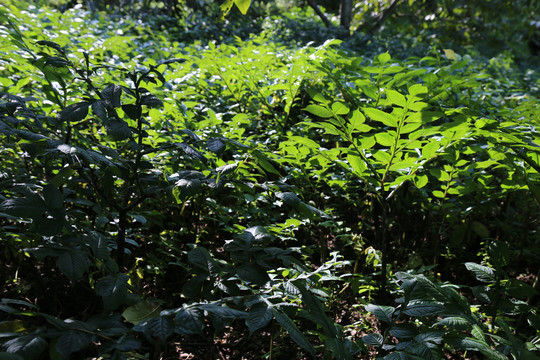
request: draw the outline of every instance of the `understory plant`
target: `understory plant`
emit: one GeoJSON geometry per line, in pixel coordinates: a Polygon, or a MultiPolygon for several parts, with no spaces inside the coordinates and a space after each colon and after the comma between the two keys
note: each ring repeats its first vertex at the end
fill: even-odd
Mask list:
{"type": "MultiPolygon", "coordinates": [[[[538,288],[514,280],[516,273],[536,271],[538,256],[539,153],[537,100],[515,74],[509,74],[504,56],[487,63],[448,49],[432,48],[425,56],[396,59],[387,52],[373,57],[344,50],[339,40],[298,47],[273,42],[270,33],[249,36],[248,40],[172,38],[181,28],[163,30],[163,18],[114,17],[77,8],[60,15],[52,10],[0,5],[0,256],[3,291],[0,306],[0,359],[139,358],[157,359],[191,351],[209,358],[225,357],[353,359],[377,354],[389,358],[438,358],[450,352],[478,352],[490,358],[536,358],[538,318],[535,294],[538,288]],[[483,285],[475,288],[463,276],[468,268],[483,285]],[[373,313],[382,324],[376,331],[365,311],[373,313]],[[411,269],[430,269],[424,276],[411,269]]],[[[216,24],[204,24],[203,29],[184,29],[184,34],[200,34],[216,24]]]]}
{"type": "Polygon", "coordinates": [[[506,245],[499,241],[489,241],[487,264],[468,262],[464,265],[480,284],[473,287],[448,283],[434,282],[424,275],[412,271],[396,273],[396,278],[400,285],[395,306],[369,304],[365,309],[373,314],[381,323],[382,332],[370,334],[362,338],[365,343],[377,349],[378,356],[382,359],[442,359],[446,353],[464,355],[470,352],[478,352],[488,359],[539,359],[540,344],[538,336],[540,321],[537,307],[528,304],[537,291],[530,285],[508,277],[503,268],[511,263],[511,253],[506,245]],[[474,303],[467,295],[474,295],[474,303]]]}

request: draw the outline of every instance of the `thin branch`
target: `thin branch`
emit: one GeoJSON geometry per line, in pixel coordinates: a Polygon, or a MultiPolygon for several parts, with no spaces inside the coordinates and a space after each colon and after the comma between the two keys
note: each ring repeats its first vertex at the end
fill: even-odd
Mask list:
{"type": "MultiPolygon", "coordinates": [[[[388,16],[394,11],[396,7],[399,2],[399,0],[393,0],[393,1],[390,5],[377,19],[374,25],[370,28],[368,32],[371,34],[373,33],[380,28],[388,16]]],[[[364,24],[359,25],[355,32],[358,32],[362,30],[362,28],[366,25],[364,22],[364,24]]]]}
{"type": "Polygon", "coordinates": [[[319,9],[318,5],[313,1],[315,0],[307,0],[308,5],[314,10],[328,28],[334,27],[333,26],[333,25],[323,12],[319,9]]]}
{"type": "Polygon", "coordinates": [[[370,30],[370,34],[376,31],[382,25],[385,20],[394,10],[399,1],[400,0],[393,0],[392,4],[387,8],[377,20],[370,30]]]}

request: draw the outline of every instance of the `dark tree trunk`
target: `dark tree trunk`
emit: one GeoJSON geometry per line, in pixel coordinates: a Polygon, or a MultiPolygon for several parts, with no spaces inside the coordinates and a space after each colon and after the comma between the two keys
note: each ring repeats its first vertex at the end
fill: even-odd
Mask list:
{"type": "Polygon", "coordinates": [[[353,6],[352,0],[341,0],[340,11],[340,24],[343,29],[349,33],[350,31],[350,27],[352,19],[352,4],[353,6]]]}

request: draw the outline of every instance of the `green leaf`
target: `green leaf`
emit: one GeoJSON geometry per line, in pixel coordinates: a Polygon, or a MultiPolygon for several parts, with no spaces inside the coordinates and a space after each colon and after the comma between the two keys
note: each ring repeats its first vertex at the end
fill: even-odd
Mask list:
{"type": "Polygon", "coordinates": [[[474,221],[470,223],[473,230],[479,237],[484,238],[488,238],[489,236],[489,231],[485,225],[478,221],[474,221]]]}
{"type": "Polygon", "coordinates": [[[486,337],[483,330],[480,325],[476,324],[474,324],[472,329],[471,331],[471,335],[478,340],[484,342],[486,341],[486,337]]]}
{"type": "Polygon", "coordinates": [[[390,354],[383,357],[379,359],[383,360],[421,360],[425,360],[413,355],[400,351],[395,351],[390,354]]]}
{"type": "Polygon", "coordinates": [[[266,172],[273,173],[273,174],[281,176],[281,175],[270,162],[266,156],[261,152],[257,150],[252,153],[258,165],[262,167],[266,172]]]}
{"type": "Polygon", "coordinates": [[[213,303],[208,304],[203,304],[198,306],[199,309],[205,310],[217,316],[218,317],[232,320],[239,319],[245,319],[247,316],[246,312],[234,309],[224,306],[213,303]]]}
{"type": "Polygon", "coordinates": [[[143,300],[125,309],[122,314],[126,321],[136,325],[141,322],[145,320],[159,315],[159,305],[155,303],[150,302],[146,300],[143,300]]]}
{"type": "Polygon", "coordinates": [[[46,46],[54,49],[61,53],[64,53],[64,51],[60,45],[52,41],[46,40],[41,40],[36,42],[36,44],[43,46],[46,46]]]}
{"type": "Polygon", "coordinates": [[[206,248],[202,247],[198,247],[188,252],[188,259],[191,264],[195,265],[201,269],[205,270],[209,275],[216,276],[220,273],[220,266],[210,254],[206,248]]]}
{"type": "Polygon", "coordinates": [[[270,279],[267,273],[264,269],[257,265],[253,263],[247,263],[249,264],[244,264],[240,266],[236,269],[237,276],[244,281],[262,286],[267,283],[270,279]]]}
{"type": "Polygon", "coordinates": [[[377,333],[371,333],[361,338],[363,342],[370,346],[381,347],[383,343],[384,339],[382,335],[377,333]]]}
{"type": "Polygon", "coordinates": [[[412,324],[408,323],[404,323],[402,324],[394,324],[389,330],[390,335],[394,336],[399,339],[410,339],[418,335],[418,329],[412,324]]]}
{"type": "Polygon", "coordinates": [[[131,134],[131,130],[125,121],[121,120],[113,119],[109,119],[105,124],[106,129],[108,135],[112,137],[113,140],[117,141],[121,141],[130,138],[131,134]]]}
{"type": "Polygon", "coordinates": [[[314,101],[325,104],[329,103],[329,102],[322,94],[318,92],[314,89],[310,87],[309,86],[306,90],[309,95],[314,101]]]}
{"type": "Polygon", "coordinates": [[[235,4],[243,15],[246,15],[251,3],[251,0],[234,0],[234,2],[235,4]]]}
{"type": "Polygon", "coordinates": [[[381,54],[377,56],[377,60],[378,60],[380,64],[385,64],[390,61],[391,57],[389,53],[387,52],[382,54],[381,54]]]}
{"type": "Polygon", "coordinates": [[[395,138],[388,133],[386,132],[382,132],[380,133],[376,133],[375,136],[375,140],[381,145],[386,147],[390,147],[394,145],[395,143],[395,138]]]}
{"type": "Polygon", "coordinates": [[[469,350],[480,351],[487,359],[492,360],[509,360],[506,356],[499,352],[493,349],[487,344],[483,341],[468,337],[461,337],[459,338],[450,339],[450,343],[454,346],[460,349],[465,350],[469,350]]]}
{"type": "Polygon", "coordinates": [[[536,331],[540,331],[540,316],[535,314],[532,314],[532,313],[528,315],[527,320],[527,321],[531,327],[532,326],[536,331]]]}
{"type": "Polygon", "coordinates": [[[108,101],[114,108],[120,107],[121,105],[121,99],[122,89],[120,86],[113,84],[109,84],[101,93],[103,99],[108,101]]]}
{"type": "Polygon", "coordinates": [[[92,110],[94,114],[104,121],[107,120],[108,116],[107,110],[106,101],[102,100],[98,100],[93,103],[92,104],[92,110]]]}
{"type": "Polygon", "coordinates": [[[122,105],[122,109],[129,118],[133,120],[138,121],[142,114],[142,109],[140,105],[134,104],[124,104],[126,105],[122,105]]]}
{"type": "Polygon", "coordinates": [[[392,104],[400,106],[404,108],[406,107],[407,103],[405,96],[398,92],[394,90],[386,90],[386,94],[387,98],[392,104]]]}
{"type": "Polygon", "coordinates": [[[363,173],[367,168],[367,166],[360,156],[352,154],[348,154],[347,156],[347,160],[352,167],[354,172],[358,174],[363,174],[363,173]]]}
{"type": "Polygon", "coordinates": [[[428,91],[428,88],[420,84],[414,84],[408,88],[409,95],[412,97],[418,96],[419,95],[423,97],[423,95],[427,95],[428,91]]]}
{"type": "Polygon", "coordinates": [[[273,318],[273,314],[271,309],[262,303],[258,303],[253,306],[248,313],[245,321],[246,325],[250,331],[250,334],[252,334],[256,331],[266,326],[271,320],[273,318]]]}
{"type": "Polygon", "coordinates": [[[444,305],[438,303],[427,301],[415,301],[407,304],[406,308],[402,312],[406,315],[416,317],[422,317],[436,315],[441,313],[445,311],[444,305]]]}
{"type": "Polygon", "coordinates": [[[392,315],[394,313],[395,309],[395,307],[370,304],[365,306],[366,311],[367,311],[373,314],[381,321],[388,323],[392,323],[393,320],[392,315]]]}
{"type": "Polygon", "coordinates": [[[127,284],[129,277],[122,273],[116,273],[108,276],[98,281],[95,287],[95,292],[102,297],[104,304],[105,310],[113,310],[117,309],[120,305],[124,304],[128,294],[127,288],[127,284]]]}
{"type": "Polygon", "coordinates": [[[151,108],[161,108],[164,106],[163,101],[158,98],[157,96],[153,95],[146,95],[141,98],[141,105],[145,105],[151,108]]]}
{"type": "Polygon", "coordinates": [[[337,115],[345,115],[349,113],[350,111],[349,107],[348,107],[344,104],[340,102],[336,102],[338,103],[333,103],[331,107],[332,107],[332,112],[337,115]]]}
{"type": "Polygon", "coordinates": [[[315,321],[318,325],[322,327],[325,333],[329,337],[334,338],[338,338],[338,332],[335,325],[333,320],[326,314],[322,304],[318,299],[307,290],[303,281],[294,281],[294,285],[298,288],[302,296],[302,301],[305,306],[305,310],[309,313],[310,317],[309,318],[315,321]]]}
{"type": "Polygon", "coordinates": [[[194,159],[196,159],[200,161],[204,161],[207,159],[201,153],[194,148],[188,144],[181,143],[180,145],[179,143],[180,148],[189,156],[194,159]]]}
{"type": "Polygon", "coordinates": [[[273,308],[272,307],[272,311],[276,319],[284,329],[288,332],[291,339],[297,343],[301,347],[307,351],[313,356],[315,355],[315,348],[311,344],[305,337],[302,332],[298,329],[292,320],[285,314],[273,308]]]}
{"type": "Polygon", "coordinates": [[[364,124],[364,123],[366,119],[364,115],[358,110],[354,110],[350,119],[349,118],[348,133],[350,134],[356,132],[369,132],[373,128],[368,125],[364,124]]]}
{"type": "Polygon", "coordinates": [[[67,60],[61,57],[52,56],[48,56],[44,64],[44,66],[51,65],[58,68],[65,67],[69,66],[71,63],[67,60]]]}
{"type": "Polygon", "coordinates": [[[305,137],[297,136],[290,136],[289,139],[290,140],[296,143],[296,144],[305,146],[309,148],[315,149],[319,149],[321,147],[318,143],[311,139],[305,137]]]}
{"type": "Polygon", "coordinates": [[[202,184],[201,180],[197,179],[188,179],[184,178],[179,180],[175,183],[175,187],[179,190],[181,197],[186,198],[194,196],[198,194],[202,191],[202,184]]]}
{"type": "Polygon", "coordinates": [[[207,140],[207,146],[209,150],[218,155],[222,153],[225,150],[226,146],[224,142],[221,139],[212,137],[207,140]]]}
{"type": "Polygon", "coordinates": [[[27,334],[7,341],[1,346],[5,348],[8,353],[13,353],[20,356],[26,360],[33,360],[38,359],[43,352],[47,346],[47,342],[41,337],[35,334],[27,334]]]}
{"type": "Polygon", "coordinates": [[[302,202],[300,198],[293,192],[285,192],[283,193],[276,193],[276,197],[283,201],[285,204],[294,208],[297,208],[300,204],[302,202]]]}
{"type": "Polygon", "coordinates": [[[430,159],[436,154],[440,147],[440,143],[436,141],[432,141],[423,146],[423,147],[421,151],[422,152],[422,156],[425,160],[430,159]]]}
{"type": "Polygon", "coordinates": [[[495,276],[494,271],[492,268],[480,265],[475,263],[470,262],[466,262],[468,263],[465,263],[466,268],[474,274],[477,280],[487,283],[491,283],[495,282],[495,276]]]}
{"type": "Polygon", "coordinates": [[[3,201],[0,205],[0,211],[12,216],[23,218],[31,218],[36,219],[41,217],[47,210],[44,200],[39,196],[35,195],[35,196],[24,198],[16,198],[10,199],[3,201]]]}
{"type": "Polygon", "coordinates": [[[324,107],[319,105],[312,104],[307,106],[304,110],[305,110],[319,117],[324,118],[329,118],[333,117],[333,112],[324,107]]]}
{"type": "Polygon", "coordinates": [[[63,208],[63,204],[64,198],[62,192],[57,188],[59,187],[50,184],[43,187],[43,196],[45,201],[45,205],[50,209],[58,209],[63,208]]]}
{"type": "Polygon", "coordinates": [[[88,114],[88,110],[91,103],[85,102],[78,103],[72,104],[61,110],[58,116],[58,119],[63,122],[75,122],[83,120],[88,114]]]}
{"type": "Polygon", "coordinates": [[[398,125],[397,120],[394,116],[394,115],[387,113],[378,109],[370,108],[362,108],[362,109],[364,113],[367,117],[391,127],[397,128],[398,125]]]}
{"type": "Polygon", "coordinates": [[[173,334],[174,330],[174,323],[171,317],[167,316],[161,316],[146,320],[139,324],[134,327],[133,330],[143,332],[147,337],[158,338],[162,344],[165,344],[166,340],[173,334]]]}
{"type": "Polygon", "coordinates": [[[179,310],[175,316],[175,333],[186,335],[202,335],[204,327],[204,319],[203,315],[200,310],[193,308],[187,308],[179,310]]]}
{"type": "Polygon", "coordinates": [[[443,49],[445,57],[450,60],[457,61],[457,58],[455,52],[451,49],[443,49]]]}
{"type": "Polygon", "coordinates": [[[414,183],[417,188],[422,188],[428,184],[428,176],[423,174],[419,174],[421,175],[416,175],[414,179],[414,183]]]}
{"type": "Polygon", "coordinates": [[[470,321],[468,319],[461,317],[454,316],[450,317],[447,317],[437,322],[436,325],[440,325],[458,330],[466,330],[470,329],[472,325],[470,321]]]}
{"type": "Polygon", "coordinates": [[[511,257],[510,249],[506,243],[498,240],[490,241],[488,248],[488,252],[492,261],[496,269],[501,269],[510,263],[511,257]]]}
{"type": "Polygon", "coordinates": [[[346,347],[346,340],[339,338],[335,337],[333,338],[327,338],[324,343],[327,349],[331,351],[334,359],[341,359],[345,360],[352,359],[351,352],[346,347]]]}
{"type": "Polygon", "coordinates": [[[56,342],[56,349],[58,353],[62,355],[65,359],[69,359],[71,354],[86,348],[93,342],[94,336],[90,334],[76,331],[69,331],[60,336],[56,342]]]}
{"type": "Polygon", "coordinates": [[[50,182],[50,184],[59,187],[67,182],[67,181],[75,172],[74,168],[69,167],[65,167],[60,170],[50,182]]]}
{"type": "Polygon", "coordinates": [[[87,254],[76,248],[68,249],[59,256],[57,260],[57,265],[61,272],[73,282],[81,278],[86,271],[90,266],[90,262],[87,254]]]}

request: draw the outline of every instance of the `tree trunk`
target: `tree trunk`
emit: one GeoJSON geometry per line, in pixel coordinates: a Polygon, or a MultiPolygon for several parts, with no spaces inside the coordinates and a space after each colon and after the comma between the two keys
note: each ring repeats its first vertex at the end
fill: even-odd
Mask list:
{"type": "Polygon", "coordinates": [[[352,19],[352,0],[341,0],[340,7],[340,24],[344,31],[345,30],[349,35],[350,33],[350,27],[352,19]]]}

